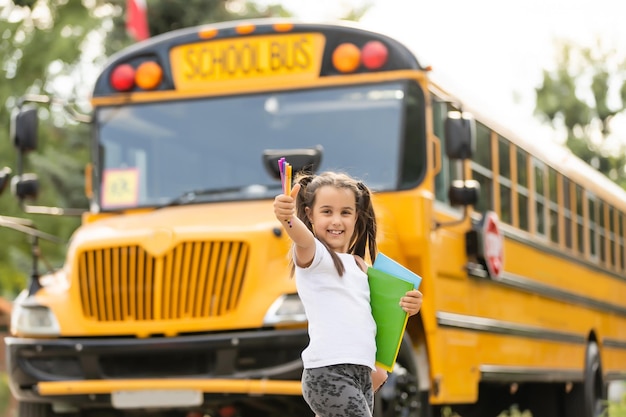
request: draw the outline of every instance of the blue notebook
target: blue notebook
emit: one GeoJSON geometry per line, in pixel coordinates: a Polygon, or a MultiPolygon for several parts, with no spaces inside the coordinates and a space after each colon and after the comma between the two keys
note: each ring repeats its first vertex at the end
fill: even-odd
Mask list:
{"type": "Polygon", "coordinates": [[[419,288],[422,279],[421,277],[387,256],[382,253],[378,253],[375,260],[373,267],[374,268],[381,271],[399,278],[413,283],[415,290],[419,288]]]}

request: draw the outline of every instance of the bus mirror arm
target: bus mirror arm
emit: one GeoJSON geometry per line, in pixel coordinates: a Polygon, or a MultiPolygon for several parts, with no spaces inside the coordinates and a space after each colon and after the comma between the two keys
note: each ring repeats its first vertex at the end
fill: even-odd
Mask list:
{"type": "Polygon", "coordinates": [[[39,206],[29,205],[23,202],[22,201],[21,206],[24,212],[30,214],[40,214],[58,216],[81,216],[85,213],[89,211],[88,209],[72,208],[67,208],[47,206],[39,206]]]}
{"type": "Polygon", "coordinates": [[[39,269],[39,260],[41,259],[46,265],[50,273],[54,270],[42,255],[39,244],[39,238],[60,244],[65,243],[62,239],[36,229],[32,221],[28,219],[24,219],[6,216],[0,216],[0,226],[24,233],[32,238],[31,244],[32,264],[31,277],[28,287],[28,293],[33,294],[41,288],[39,269]]]}
{"type": "Polygon", "coordinates": [[[461,224],[464,223],[469,216],[469,211],[467,206],[463,206],[463,213],[461,218],[445,222],[442,222],[436,221],[433,228],[438,229],[442,227],[448,227],[461,224]]]}
{"type": "Polygon", "coordinates": [[[59,104],[63,109],[74,121],[82,123],[91,123],[92,119],[90,115],[81,113],[71,104],[68,101],[51,97],[47,95],[27,94],[22,96],[18,99],[16,107],[19,111],[26,103],[35,103],[51,105],[52,104],[59,104]]]}
{"type": "Polygon", "coordinates": [[[32,214],[41,214],[61,216],[80,216],[89,210],[86,209],[53,207],[47,206],[38,206],[26,204],[26,200],[32,200],[36,199],[39,191],[39,182],[36,174],[30,173],[21,173],[11,178],[11,192],[18,199],[20,207],[25,213],[32,214]]]}

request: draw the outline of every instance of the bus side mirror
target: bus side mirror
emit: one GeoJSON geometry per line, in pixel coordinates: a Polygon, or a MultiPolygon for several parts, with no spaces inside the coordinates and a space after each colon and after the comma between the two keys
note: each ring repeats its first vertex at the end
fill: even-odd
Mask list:
{"type": "Polygon", "coordinates": [[[469,206],[467,205],[475,206],[479,199],[480,183],[475,180],[454,180],[449,189],[448,195],[451,206],[469,206]]]}
{"type": "Polygon", "coordinates": [[[470,159],[474,153],[475,145],[475,124],[474,120],[470,115],[456,111],[448,112],[448,116],[445,121],[444,132],[445,130],[445,147],[448,158],[453,159],[470,159]]]}
{"type": "Polygon", "coordinates": [[[21,151],[26,152],[37,149],[38,123],[37,107],[25,106],[13,114],[11,122],[11,138],[15,147],[21,151]]]}
{"type": "Polygon", "coordinates": [[[6,187],[9,182],[11,173],[12,172],[10,168],[6,167],[4,167],[0,172],[0,194],[2,194],[6,187]]]}
{"type": "Polygon", "coordinates": [[[11,189],[13,194],[21,201],[27,199],[34,200],[37,198],[39,190],[39,184],[37,175],[32,173],[25,173],[25,174],[13,177],[11,181],[11,189]]]}

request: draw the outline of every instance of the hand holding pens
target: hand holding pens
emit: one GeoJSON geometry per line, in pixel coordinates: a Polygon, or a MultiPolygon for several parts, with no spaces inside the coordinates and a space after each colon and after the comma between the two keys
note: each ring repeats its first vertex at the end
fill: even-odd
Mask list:
{"type": "MultiPolygon", "coordinates": [[[[286,161],[284,157],[278,160],[278,163],[281,180],[283,192],[286,196],[291,194],[292,182],[292,166],[286,161]]],[[[292,227],[291,220],[286,220],[290,228],[292,227]]]]}
{"type": "Polygon", "coordinates": [[[284,157],[278,160],[278,163],[281,180],[283,192],[284,194],[289,195],[291,194],[292,180],[292,166],[288,163],[284,157]]]}

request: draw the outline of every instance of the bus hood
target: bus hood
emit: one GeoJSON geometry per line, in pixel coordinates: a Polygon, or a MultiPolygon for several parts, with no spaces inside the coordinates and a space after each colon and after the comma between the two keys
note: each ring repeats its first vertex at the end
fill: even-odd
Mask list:
{"type": "Polygon", "coordinates": [[[148,251],[153,246],[153,255],[158,256],[157,243],[168,246],[167,242],[172,245],[184,240],[195,239],[245,239],[256,232],[276,234],[273,229],[280,227],[273,213],[272,201],[261,201],[202,204],[169,207],[151,211],[113,216],[85,225],[78,229],[71,241],[69,254],[78,246],[84,249],[93,245],[99,247],[129,243],[145,243],[148,251]]]}

